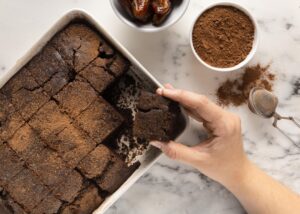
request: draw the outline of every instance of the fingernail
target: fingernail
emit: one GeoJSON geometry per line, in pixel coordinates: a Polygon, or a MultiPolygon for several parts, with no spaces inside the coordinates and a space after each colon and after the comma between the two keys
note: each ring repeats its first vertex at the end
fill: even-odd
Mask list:
{"type": "Polygon", "coordinates": [[[151,144],[151,145],[159,149],[161,149],[163,145],[164,144],[158,141],[153,141],[149,143],[151,144]]]}
{"type": "Polygon", "coordinates": [[[157,94],[162,95],[163,93],[163,89],[162,88],[158,88],[156,91],[157,94]]]}
{"type": "Polygon", "coordinates": [[[166,88],[171,90],[175,88],[169,83],[166,83],[165,86],[166,88]]]}

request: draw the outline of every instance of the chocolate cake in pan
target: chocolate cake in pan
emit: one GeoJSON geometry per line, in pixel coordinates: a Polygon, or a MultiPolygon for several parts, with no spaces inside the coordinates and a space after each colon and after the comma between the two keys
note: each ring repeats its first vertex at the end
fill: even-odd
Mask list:
{"type": "Polygon", "coordinates": [[[167,140],[174,139],[179,132],[173,128],[178,118],[179,108],[177,104],[153,94],[153,89],[148,90],[136,81],[126,81],[133,76],[130,73],[130,62],[120,53],[97,31],[86,22],[78,20],[69,24],[54,36],[47,44],[0,89],[0,212],[8,213],[91,213],[123,184],[139,166],[139,162],[128,164],[129,149],[125,153],[120,142],[120,138],[128,136],[130,149],[138,145],[146,148],[150,140],[167,140]],[[126,90],[132,89],[132,82],[136,86],[134,99],[122,106],[120,100],[126,90]]]}

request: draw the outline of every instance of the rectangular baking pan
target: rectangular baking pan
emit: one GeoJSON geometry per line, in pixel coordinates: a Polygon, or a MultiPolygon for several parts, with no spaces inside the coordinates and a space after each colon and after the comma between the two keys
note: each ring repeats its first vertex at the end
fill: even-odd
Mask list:
{"type": "MultiPolygon", "coordinates": [[[[47,43],[56,33],[60,31],[71,22],[75,20],[82,20],[90,25],[98,31],[114,48],[125,56],[132,64],[130,69],[141,79],[147,84],[157,87],[162,87],[162,86],[123,46],[111,36],[97,23],[93,17],[83,10],[76,9],[66,13],[66,14],[61,17],[28,52],[21,58],[16,62],[15,66],[6,73],[0,80],[0,88],[15,74],[35,56],[47,43]]],[[[105,200],[95,212],[94,210],[94,214],[102,214],[115,202],[147,171],[156,161],[160,157],[161,153],[160,151],[153,147],[150,147],[139,159],[141,164],[139,167],[118,190],[108,197],[105,200]]],[[[182,116],[184,119],[184,129],[186,129],[188,122],[188,118],[185,112],[181,109],[182,116]]],[[[182,131],[181,135],[185,131],[182,131]]]]}

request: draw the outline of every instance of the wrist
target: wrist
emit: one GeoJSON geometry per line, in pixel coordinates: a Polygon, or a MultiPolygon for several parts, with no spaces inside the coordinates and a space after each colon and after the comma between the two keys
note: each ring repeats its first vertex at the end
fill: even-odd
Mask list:
{"type": "Polygon", "coordinates": [[[235,166],[231,173],[220,182],[223,185],[228,189],[233,192],[236,188],[237,189],[247,182],[247,180],[249,177],[253,168],[253,163],[248,159],[246,155],[244,157],[236,167],[235,166]]]}

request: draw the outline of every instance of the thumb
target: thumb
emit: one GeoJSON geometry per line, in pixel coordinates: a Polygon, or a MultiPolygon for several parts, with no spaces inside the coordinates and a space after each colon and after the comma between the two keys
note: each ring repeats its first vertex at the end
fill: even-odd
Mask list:
{"type": "Polygon", "coordinates": [[[150,142],[151,145],[159,149],[167,156],[172,159],[183,162],[187,164],[191,165],[195,167],[200,160],[201,155],[200,154],[199,152],[185,145],[177,143],[173,141],[167,142],[168,143],[157,141],[154,141],[150,142]]]}

